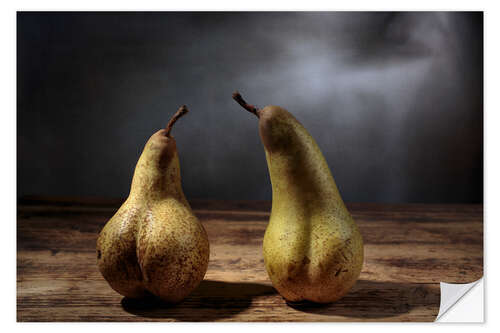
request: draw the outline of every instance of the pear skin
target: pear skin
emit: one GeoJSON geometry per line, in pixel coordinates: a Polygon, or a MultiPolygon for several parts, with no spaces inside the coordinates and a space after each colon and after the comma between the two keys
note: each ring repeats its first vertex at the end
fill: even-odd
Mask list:
{"type": "Polygon", "coordinates": [[[273,285],[286,300],[291,302],[308,301],[320,303],[328,303],[338,300],[352,288],[358,278],[362,268],[364,255],[362,237],[355,222],[343,202],[325,159],[314,139],[295,117],[286,110],[277,106],[270,106],[260,109],[246,103],[236,92],[232,97],[246,109],[258,116],[260,136],[264,147],[272,186],[272,208],[269,223],[264,236],[263,250],[266,269],[273,285]]]}
{"type": "Polygon", "coordinates": [[[152,294],[168,302],[177,303],[186,297],[202,281],[207,269],[209,258],[209,245],[207,233],[192,211],[184,195],[181,184],[180,166],[175,139],[170,135],[170,131],[176,120],[186,113],[187,109],[183,105],[165,128],[154,133],[147,142],[136,166],[129,196],[116,213],[103,228],[97,242],[97,259],[99,270],[113,289],[124,296],[132,298],[139,298],[152,294]]]}

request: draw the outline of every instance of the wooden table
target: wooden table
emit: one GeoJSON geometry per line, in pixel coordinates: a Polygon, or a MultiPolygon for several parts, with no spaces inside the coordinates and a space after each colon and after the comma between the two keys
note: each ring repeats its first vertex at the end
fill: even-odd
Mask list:
{"type": "Polygon", "coordinates": [[[95,247],[97,236],[103,226],[121,204],[119,200],[44,198],[30,198],[19,199],[17,229],[17,321],[434,321],[439,310],[440,298],[439,282],[468,283],[479,279],[483,274],[483,205],[413,205],[351,204],[347,206],[360,227],[365,243],[365,264],[358,282],[349,294],[337,302],[326,306],[308,304],[288,305],[272,287],[264,267],[261,246],[270,211],[270,202],[214,201],[193,201],[192,206],[208,232],[211,249],[211,256],[208,271],[203,282],[188,298],[176,306],[125,299],[110,288],[97,269],[95,247]]]}

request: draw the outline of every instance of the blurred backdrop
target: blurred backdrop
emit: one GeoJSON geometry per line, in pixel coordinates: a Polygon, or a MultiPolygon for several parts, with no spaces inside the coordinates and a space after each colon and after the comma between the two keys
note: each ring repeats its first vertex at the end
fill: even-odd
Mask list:
{"type": "Polygon", "coordinates": [[[237,105],[230,97],[236,88],[251,103],[262,107],[269,104],[284,106],[303,123],[320,145],[345,202],[433,202],[448,203],[483,202],[483,13],[294,12],[208,13],[35,13],[19,12],[17,18],[17,195],[126,197],[136,162],[146,141],[153,132],[163,127],[182,103],[192,111],[176,124],[173,131],[180,155],[183,187],[188,198],[213,199],[272,199],[265,157],[258,133],[257,119],[237,105]]]}

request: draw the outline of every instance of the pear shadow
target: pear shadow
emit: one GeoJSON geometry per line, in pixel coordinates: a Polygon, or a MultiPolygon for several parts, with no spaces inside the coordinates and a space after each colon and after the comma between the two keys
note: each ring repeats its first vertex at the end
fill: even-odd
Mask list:
{"type": "MultiPolygon", "coordinates": [[[[186,299],[177,304],[170,304],[162,301],[152,296],[142,299],[135,299],[123,298],[121,302],[123,309],[131,314],[146,318],[192,322],[209,321],[214,321],[232,317],[250,308],[255,297],[264,296],[271,299],[276,309],[286,304],[297,311],[326,316],[335,316],[334,322],[340,316],[352,321],[361,320],[379,320],[418,321],[418,317],[412,319],[393,318],[410,312],[413,308],[426,307],[426,315],[419,321],[427,321],[429,308],[433,311],[433,319],[437,316],[439,310],[440,298],[439,284],[432,284],[402,283],[359,280],[350,292],[338,301],[327,304],[322,304],[310,302],[287,302],[269,285],[254,283],[239,283],[219,281],[205,280],[186,299]]],[[[293,320],[293,313],[289,318],[283,317],[282,321],[293,320]]],[[[255,304],[255,308],[259,308],[259,304],[255,304]]],[[[262,308],[257,310],[262,313],[262,308]]]]}
{"type": "Polygon", "coordinates": [[[239,283],[219,281],[203,280],[200,284],[188,297],[181,302],[176,304],[167,303],[153,296],[141,299],[122,298],[121,304],[124,310],[131,314],[145,318],[170,319],[181,321],[195,322],[202,321],[213,321],[225,318],[229,318],[249,308],[252,304],[252,298],[267,295],[274,295],[277,293],[273,287],[267,285],[255,283],[239,283]]]}
{"type": "Polygon", "coordinates": [[[327,304],[322,304],[304,301],[305,302],[287,302],[287,305],[296,310],[308,313],[330,316],[341,316],[349,318],[368,319],[380,319],[393,317],[408,313],[415,308],[422,307],[431,308],[435,311],[434,318],[438,314],[440,303],[440,294],[439,283],[435,287],[424,284],[406,283],[384,282],[364,280],[358,280],[356,284],[350,292],[338,301],[327,304]]]}

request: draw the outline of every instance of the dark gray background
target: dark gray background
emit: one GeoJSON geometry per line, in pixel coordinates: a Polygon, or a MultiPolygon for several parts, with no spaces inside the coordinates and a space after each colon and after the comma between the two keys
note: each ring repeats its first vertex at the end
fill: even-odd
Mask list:
{"type": "Polygon", "coordinates": [[[345,201],[368,202],[483,202],[483,13],[295,13],[17,13],[18,166],[18,196],[41,195],[123,197],[127,195],[136,162],[146,141],[152,133],[162,127],[181,104],[187,104],[191,113],[177,123],[173,131],[178,143],[184,189],[188,198],[240,199],[272,199],[265,157],[258,134],[257,119],[231,101],[231,93],[238,88],[248,101],[259,106],[271,104],[283,106],[297,117],[316,139],[328,162],[345,201]]]}

